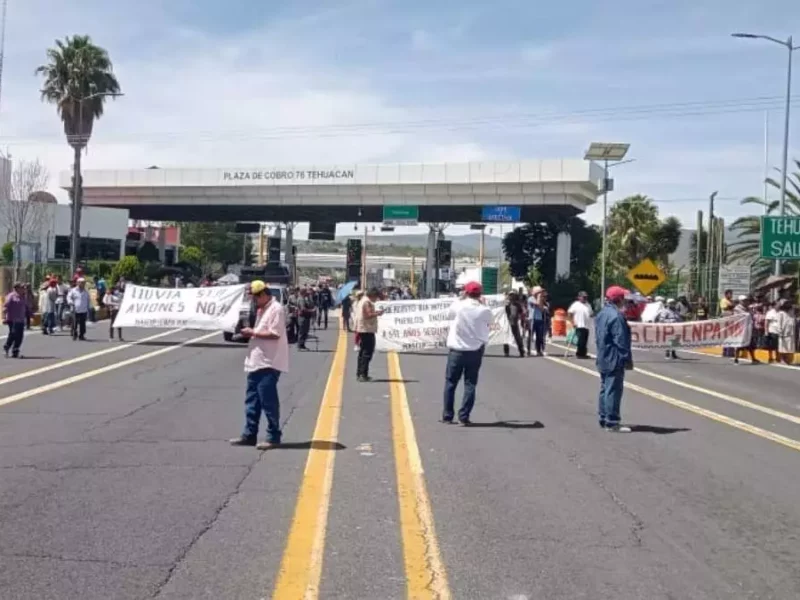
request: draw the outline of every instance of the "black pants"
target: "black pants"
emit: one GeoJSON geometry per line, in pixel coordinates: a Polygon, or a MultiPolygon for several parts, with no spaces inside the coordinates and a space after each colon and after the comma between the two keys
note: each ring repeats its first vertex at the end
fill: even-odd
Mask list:
{"type": "Polygon", "coordinates": [[[311,322],[311,318],[303,316],[298,318],[298,326],[299,330],[298,339],[298,348],[305,348],[307,338],[309,333],[311,322]]]}
{"type": "Polygon", "coordinates": [[[344,312],[343,310],[342,316],[345,326],[346,330],[349,332],[351,331],[350,316],[350,312],[344,312]]]}
{"type": "Polygon", "coordinates": [[[588,352],[587,348],[589,336],[589,328],[575,328],[576,338],[576,357],[581,358],[588,358],[588,352]]]}
{"type": "Polygon", "coordinates": [[[357,377],[361,378],[365,378],[369,376],[369,366],[374,353],[376,342],[375,333],[360,333],[360,345],[357,366],[357,377]]]}
{"type": "MultiPolygon", "coordinates": [[[[511,331],[515,341],[520,356],[524,356],[524,346],[522,337],[519,325],[519,323],[515,323],[510,325],[511,331]]],[[[504,355],[509,357],[510,347],[508,344],[504,344],[503,347],[504,355]]]]}
{"type": "MultiPolygon", "coordinates": [[[[109,309],[109,335],[110,339],[114,339],[114,330],[113,323],[118,313],[118,310],[113,310],[109,309]]],[[[116,328],[119,340],[123,340],[122,331],[122,327],[116,328]]]]}
{"type": "Polygon", "coordinates": [[[73,340],[78,339],[85,339],[86,329],[86,325],[88,313],[73,313],[72,328],[72,334],[73,340]]]}
{"type": "Polygon", "coordinates": [[[324,317],[324,328],[327,329],[328,325],[328,317],[329,309],[326,305],[325,307],[320,307],[318,311],[317,322],[318,328],[323,322],[323,315],[324,317]]]}
{"type": "Polygon", "coordinates": [[[4,348],[5,352],[12,351],[13,356],[17,357],[24,338],[24,333],[26,326],[25,322],[12,322],[8,323],[8,330],[9,328],[7,339],[4,348]]]}

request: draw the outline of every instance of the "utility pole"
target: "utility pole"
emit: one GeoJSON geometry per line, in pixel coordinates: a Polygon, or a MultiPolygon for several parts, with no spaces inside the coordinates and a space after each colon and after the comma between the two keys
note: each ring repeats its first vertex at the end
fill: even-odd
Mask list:
{"type": "Polygon", "coordinates": [[[703,211],[698,209],[697,216],[697,226],[695,242],[695,254],[696,252],[695,263],[696,272],[695,276],[696,294],[699,296],[704,296],[703,291],[702,262],[703,240],[702,236],[703,230],[703,211]]]}
{"type": "Polygon", "coordinates": [[[706,294],[710,297],[713,292],[712,288],[713,284],[713,278],[712,274],[713,264],[713,252],[714,248],[713,243],[713,239],[715,232],[714,201],[718,193],[716,190],[709,196],[709,225],[707,237],[706,266],[706,294]]]}

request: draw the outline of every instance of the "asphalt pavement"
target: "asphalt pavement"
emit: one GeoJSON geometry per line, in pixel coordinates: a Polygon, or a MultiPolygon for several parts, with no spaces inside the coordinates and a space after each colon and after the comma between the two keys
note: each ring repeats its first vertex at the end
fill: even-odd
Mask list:
{"type": "Polygon", "coordinates": [[[472,428],[439,423],[445,353],[376,354],[371,383],[357,384],[352,339],[333,329],[319,332],[319,350],[301,353],[292,348],[291,369],[279,382],[285,447],[264,452],[227,444],[242,428],[244,346],[224,343],[219,333],[181,330],[129,330],[125,342],[108,341],[105,326],[91,328],[88,342],[73,342],[65,335],[27,337],[22,359],[0,360],[0,600],[333,598],[362,600],[403,598],[528,599],[792,599],[800,597],[800,416],[799,371],[687,353],[670,362],[658,351],[636,353],[637,371],[629,374],[622,415],[635,431],[627,435],[604,432],[595,421],[598,381],[591,361],[563,357],[563,348],[551,345],[543,358],[506,358],[493,348],[484,359],[472,428]]]}

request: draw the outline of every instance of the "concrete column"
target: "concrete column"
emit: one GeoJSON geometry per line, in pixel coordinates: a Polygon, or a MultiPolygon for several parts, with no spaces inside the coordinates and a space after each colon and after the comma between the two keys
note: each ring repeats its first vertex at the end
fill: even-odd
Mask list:
{"type": "Polygon", "coordinates": [[[571,249],[571,234],[564,232],[558,234],[557,240],[556,263],[556,274],[557,278],[568,278],[570,275],[571,249]]]}
{"type": "Polygon", "coordinates": [[[435,293],[436,276],[435,263],[437,236],[437,232],[435,228],[429,225],[429,229],[427,245],[426,262],[426,297],[430,298],[434,297],[435,293]]]}
{"type": "Polygon", "coordinates": [[[165,263],[166,255],[166,228],[162,225],[158,231],[159,236],[158,247],[159,257],[159,261],[163,264],[165,263]]]}
{"type": "Polygon", "coordinates": [[[285,256],[284,260],[288,267],[290,276],[291,284],[294,286],[296,273],[295,264],[295,258],[292,251],[293,241],[293,223],[286,223],[285,232],[285,251],[284,249],[285,256]]]}

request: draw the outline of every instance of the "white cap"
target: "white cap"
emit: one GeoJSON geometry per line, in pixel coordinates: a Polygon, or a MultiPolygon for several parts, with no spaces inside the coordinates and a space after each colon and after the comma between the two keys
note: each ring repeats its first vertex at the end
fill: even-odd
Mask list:
{"type": "Polygon", "coordinates": [[[674,298],[670,298],[666,300],[667,304],[671,304],[675,303],[675,299],[674,298]]]}
{"type": "Polygon", "coordinates": [[[745,301],[747,300],[747,296],[745,295],[741,295],[738,297],[738,301],[745,301]]]}
{"type": "Polygon", "coordinates": [[[664,300],[665,300],[663,296],[656,296],[655,298],[655,302],[664,302],[664,300]]]}
{"type": "Polygon", "coordinates": [[[77,283],[85,283],[86,281],[86,279],[82,277],[81,277],[77,279],[77,283]]]}

